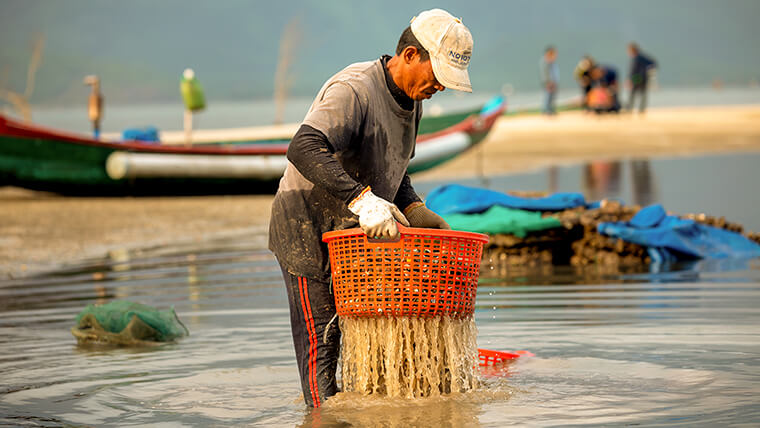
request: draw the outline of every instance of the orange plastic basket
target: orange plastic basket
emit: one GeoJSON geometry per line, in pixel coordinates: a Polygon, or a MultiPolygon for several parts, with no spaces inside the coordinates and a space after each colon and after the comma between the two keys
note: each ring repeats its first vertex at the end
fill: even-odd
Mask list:
{"type": "Polygon", "coordinates": [[[488,236],[478,233],[422,228],[409,228],[399,225],[400,239],[394,241],[370,239],[359,228],[325,233],[322,240],[328,244],[332,277],[332,283],[338,316],[354,317],[405,316],[429,317],[446,315],[459,318],[473,314],[483,245],[488,241],[488,236]]]}

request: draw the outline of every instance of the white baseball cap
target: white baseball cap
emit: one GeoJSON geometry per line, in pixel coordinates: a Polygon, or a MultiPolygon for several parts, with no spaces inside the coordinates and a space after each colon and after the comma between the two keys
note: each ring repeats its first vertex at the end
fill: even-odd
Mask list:
{"type": "Polygon", "coordinates": [[[411,31],[423,47],[428,51],[434,74],[436,78],[444,87],[472,93],[472,89],[467,69],[471,58],[473,43],[471,33],[462,23],[461,19],[456,18],[442,9],[432,9],[422,12],[411,20],[411,31]]]}

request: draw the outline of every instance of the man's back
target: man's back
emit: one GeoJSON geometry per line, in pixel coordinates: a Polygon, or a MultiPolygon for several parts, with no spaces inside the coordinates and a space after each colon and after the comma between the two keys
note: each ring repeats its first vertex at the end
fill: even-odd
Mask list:
{"type": "Polygon", "coordinates": [[[648,73],[650,69],[656,66],[655,60],[639,52],[632,60],[630,74],[631,84],[636,85],[645,84],[648,79],[648,73]]]}

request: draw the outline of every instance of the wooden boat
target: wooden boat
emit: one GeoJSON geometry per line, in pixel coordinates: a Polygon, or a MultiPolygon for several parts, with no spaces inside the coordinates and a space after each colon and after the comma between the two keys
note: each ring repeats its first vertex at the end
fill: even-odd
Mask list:
{"type": "MultiPolygon", "coordinates": [[[[286,154],[288,144],[297,126],[275,128],[247,128],[195,132],[192,146],[180,145],[179,133],[167,133],[161,142],[122,141],[103,139],[97,140],[89,137],[27,124],[0,115],[0,185],[10,185],[71,195],[175,195],[268,193],[274,191],[287,163],[286,154]]],[[[423,118],[420,124],[416,153],[409,166],[410,173],[429,169],[453,158],[482,141],[505,108],[504,99],[496,98],[477,111],[423,118]]]]}

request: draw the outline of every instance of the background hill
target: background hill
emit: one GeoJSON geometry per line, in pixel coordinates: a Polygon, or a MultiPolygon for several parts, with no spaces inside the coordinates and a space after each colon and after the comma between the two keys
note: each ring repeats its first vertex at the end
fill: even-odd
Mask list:
{"type": "Polygon", "coordinates": [[[755,46],[760,37],[760,2],[691,0],[620,2],[583,0],[565,1],[415,1],[387,0],[380,2],[305,0],[278,2],[231,0],[218,1],[182,0],[97,0],[3,0],[0,4],[0,80],[4,69],[8,69],[7,87],[22,92],[34,34],[45,33],[46,47],[32,102],[38,104],[79,104],[87,92],[81,81],[86,74],[100,74],[109,104],[178,100],[178,81],[184,67],[193,67],[211,99],[236,100],[271,97],[282,29],[293,17],[299,17],[301,37],[293,66],[293,95],[312,96],[326,78],[346,64],[393,52],[398,36],[415,13],[433,7],[442,7],[463,18],[474,35],[475,45],[470,74],[476,91],[497,91],[507,82],[518,90],[537,91],[537,71],[539,58],[547,43],[558,45],[563,87],[573,86],[571,72],[581,55],[588,52],[603,62],[627,69],[626,43],[634,39],[660,62],[659,81],[664,86],[706,86],[717,77],[727,84],[745,85],[760,77],[760,57],[755,46]]]}

